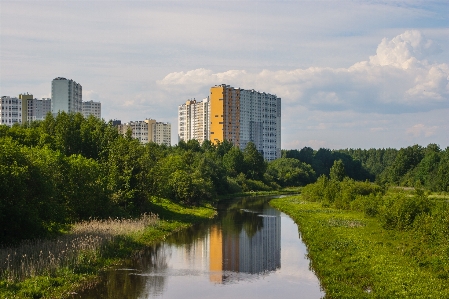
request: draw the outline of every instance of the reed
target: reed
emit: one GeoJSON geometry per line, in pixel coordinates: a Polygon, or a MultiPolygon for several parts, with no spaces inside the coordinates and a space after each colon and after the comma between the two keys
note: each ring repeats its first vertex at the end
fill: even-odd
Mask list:
{"type": "Polygon", "coordinates": [[[6,280],[10,282],[17,282],[22,281],[28,278],[40,275],[55,275],[57,271],[63,268],[67,268],[72,270],[84,265],[92,263],[103,257],[102,255],[107,245],[112,243],[121,237],[141,231],[148,227],[157,225],[159,221],[157,215],[151,214],[143,214],[140,218],[134,219],[92,219],[73,224],[70,232],[55,239],[48,240],[36,240],[24,241],[20,245],[13,247],[0,248],[0,280],[6,280]]]}

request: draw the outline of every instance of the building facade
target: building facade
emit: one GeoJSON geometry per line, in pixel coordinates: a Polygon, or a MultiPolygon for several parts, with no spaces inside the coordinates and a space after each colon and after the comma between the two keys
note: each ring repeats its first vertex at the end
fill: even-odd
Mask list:
{"type": "Polygon", "coordinates": [[[131,137],[138,139],[141,143],[145,144],[149,142],[154,142],[161,145],[162,144],[169,146],[171,145],[171,124],[166,122],[158,122],[153,119],[147,119],[143,121],[133,121],[122,124],[117,124],[118,132],[123,135],[126,135],[129,129],[131,132],[131,137]]]}
{"type": "Polygon", "coordinates": [[[47,113],[51,112],[51,98],[43,98],[40,100],[31,96],[33,95],[19,95],[19,99],[22,99],[22,123],[36,121],[40,120],[44,120],[47,114],[47,113]]]}
{"type": "Polygon", "coordinates": [[[51,101],[51,110],[54,116],[58,113],[63,111],[69,113],[82,113],[82,86],[78,83],[70,79],[70,80],[62,77],[58,77],[52,80],[51,101]]]}
{"type": "Polygon", "coordinates": [[[85,118],[90,117],[88,116],[92,115],[100,119],[101,119],[101,103],[99,102],[95,102],[91,100],[92,101],[86,101],[82,102],[82,113],[85,118]]]}
{"type": "Polygon", "coordinates": [[[205,140],[209,140],[209,118],[210,112],[209,97],[202,100],[204,101],[198,102],[195,100],[189,100],[184,104],[180,105],[178,108],[178,141],[182,140],[186,141],[194,139],[201,143],[205,140]]]}
{"type": "Polygon", "coordinates": [[[210,140],[214,143],[222,142],[228,140],[243,150],[249,142],[253,142],[259,152],[263,154],[265,160],[270,161],[281,157],[281,99],[274,95],[253,90],[247,90],[233,87],[223,84],[211,87],[210,92],[210,140]]]}
{"type": "Polygon", "coordinates": [[[167,122],[156,122],[153,126],[153,142],[157,143],[157,144],[170,146],[171,144],[171,124],[167,122]]]}
{"type": "Polygon", "coordinates": [[[22,108],[22,116],[21,123],[26,123],[28,120],[28,114],[29,116],[28,107],[31,106],[32,106],[33,97],[32,93],[31,95],[27,93],[25,94],[19,94],[19,99],[21,100],[22,108]]]}
{"type": "Polygon", "coordinates": [[[15,123],[22,124],[22,114],[27,112],[22,111],[22,100],[18,98],[14,97],[12,98],[8,96],[2,96],[0,104],[0,124],[5,125],[11,126],[15,124],[15,123]]]}

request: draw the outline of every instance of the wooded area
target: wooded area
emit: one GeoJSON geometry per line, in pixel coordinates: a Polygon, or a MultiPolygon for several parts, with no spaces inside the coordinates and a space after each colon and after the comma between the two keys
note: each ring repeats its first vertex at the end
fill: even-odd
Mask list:
{"type": "Polygon", "coordinates": [[[148,199],[157,196],[188,205],[195,205],[202,201],[215,201],[218,195],[235,194],[243,191],[275,190],[289,186],[301,186],[314,182],[322,175],[328,175],[335,161],[341,161],[345,175],[356,180],[375,180],[382,185],[389,184],[411,186],[418,184],[435,191],[449,191],[449,149],[443,150],[433,143],[424,148],[417,145],[402,149],[338,150],[320,149],[316,151],[307,147],[300,150],[284,150],[280,159],[267,163],[251,142],[243,152],[227,141],[214,146],[209,140],[199,144],[196,140],[182,141],[171,147],[150,143],[143,145],[129,136],[121,136],[112,124],[93,117],[85,118],[79,114],[60,113],[56,118],[48,114],[45,120],[24,125],[0,126],[0,241],[4,244],[46,235],[59,230],[62,225],[93,217],[133,217],[152,210],[148,199]]]}

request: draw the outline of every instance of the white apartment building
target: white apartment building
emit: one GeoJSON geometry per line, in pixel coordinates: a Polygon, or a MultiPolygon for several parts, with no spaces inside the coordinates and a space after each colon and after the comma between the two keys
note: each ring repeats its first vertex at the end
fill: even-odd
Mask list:
{"type": "Polygon", "coordinates": [[[189,100],[184,104],[180,105],[178,108],[178,141],[182,140],[187,141],[193,139],[197,140],[201,144],[205,140],[209,140],[209,129],[210,107],[210,103],[208,97],[199,102],[195,100],[189,100]]]}
{"type": "Polygon", "coordinates": [[[117,125],[119,134],[126,135],[129,129],[131,133],[132,138],[138,139],[141,143],[145,144],[151,141],[161,145],[162,144],[169,146],[171,145],[171,127],[170,123],[157,122],[156,120],[152,119],[147,119],[143,121],[131,121],[127,123],[117,125]]]}
{"type": "Polygon", "coordinates": [[[90,117],[88,116],[92,115],[100,119],[101,119],[101,103],[99,102],[95,102],[91,100],[92,101],[86,101],[82,102],[82,113],[85,118],[90,117]]]}
{"type": "Polygon", "coordinates": [[[171,145],[171,124],[167,122],[156,122],[153,126],[153,142],[154,142],[161,145],[163,144],[169,146],[171,145]]]}
{"type": "Polygon", "coordinates": [[[12,98],[8,96],[2,96],[0,104],[0,124],[5,125],[11,126],[16,123],[22,124],[22,100],[14,97],[12,98]]]}
{"type": "Polygon", "coordinates": [[[40,100],[36,98],[32,99],[28,99],[26,105],[26,121],[28,122],[40,120],[44,120],[48,112],[51,112],[51,99],[49,98],[43,98],[40,100]]]}
{"type": "Polygon", "coordinates": [[[274,160],[281,157],[281,99],[274,95],[268,94],[264,92],[260,92],[253,90],[246,90],[240,89],[240,120],[239,145],[241,149],[245,148],[248,142],[253,142],[258,150],[263,153],[264,158],[268,161],[274,160]]]}
{"type": "Polygon", "coordinates": [[[69,113],[82,113],[82,86],[74,81],[62,77],[58,77],[52,80],[51,101],[51,110],[54,116],[60,111],[63,111],[69,113]]]}

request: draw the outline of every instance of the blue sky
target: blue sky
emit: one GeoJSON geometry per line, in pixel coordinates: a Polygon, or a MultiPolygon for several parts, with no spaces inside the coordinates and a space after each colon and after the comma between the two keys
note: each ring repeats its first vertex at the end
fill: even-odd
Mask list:
{"type": "Polygon", "coordinates": [[[276,94],[282,98],[282,148],[290,149],[308,146],[315,148],[397,148],[415,144],[438,143],[443,149],[449,145],[449,2],[445,1],[94,1],[0,1],[0,94],[12,96],[28,91],[38,98],[51,96],[51,79],[61,76],[75,80],[83,86],[83,100],[102,101],[104,119],[139,120],[151,118],[172,123],[173,144],[177,139],[177,106],[191,98],[201,99],[207,96],[210,86],[221,83],[276,94]]]}

